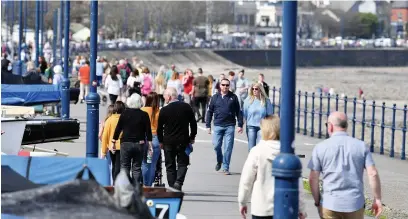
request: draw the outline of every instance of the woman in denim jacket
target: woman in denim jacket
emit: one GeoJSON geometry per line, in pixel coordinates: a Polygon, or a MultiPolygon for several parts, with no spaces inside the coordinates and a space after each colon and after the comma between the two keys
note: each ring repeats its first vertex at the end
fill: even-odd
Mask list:
{"type": "Polygon", "coordinates": [[[243,111],[243,115],[246,122],[246,129],[248,141],[248,150],[250,150],[259,142],[261,138],[260,133],[260,123],[262,119],[272,114],[272,105],[266,94],[262,85],[258,83],[253,83],[249,89],[248,96],[244,102],[243,111]]]}

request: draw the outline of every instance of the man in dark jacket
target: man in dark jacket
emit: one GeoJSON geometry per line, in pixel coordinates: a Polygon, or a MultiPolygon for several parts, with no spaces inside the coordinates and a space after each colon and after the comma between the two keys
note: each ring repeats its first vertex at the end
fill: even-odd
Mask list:
{"type": "Polygon", "coordinates": [[[161,148],[164,149],[166,171],[167,173],[167,178],[169,186],[181,191],[187,171],[187,167],[189,164],[189,157],[186,152],[186,148],[191,144],[194,144],[195,138],[197,134],[197,123],[195,119],[194,113],[190,105],[182,101],[178,101],[178,92],[173,88],[168,88],[164,93],[165,101],[167,105],[160,110],[158,121],[157,134],[161,148]],[[177,159],[177,167],[176,164],[176,157],[177,159]]]}
{"type": "Polygon", "coordinates": [[[221,92],[216,94],[211,97],[208,109],[207,111],[206,126],[209,134],[211,134],[211,121],[214,114],[214,130],[213,137],[214,147],[216,152],[217,158],[217,163],[215,168],[218,172],[221,168],[221,163],[223,166],[223,171],[225,175],[230,175],[229,168],[230,161],[234,142],[234,136],[235,132],[236,118],[238,121],[238,133],[242,133],[243,122],[243,118],[238,98],[235,94],[229,91],[230,81],[224,78],[220,82],[220,88],[221,92]],[[225,137],[224,151],[222,152],[221,148],[225,137]]]}

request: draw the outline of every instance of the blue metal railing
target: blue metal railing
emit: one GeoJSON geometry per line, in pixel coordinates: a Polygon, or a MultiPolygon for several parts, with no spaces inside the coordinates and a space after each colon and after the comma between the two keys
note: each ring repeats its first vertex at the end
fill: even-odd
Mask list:
{"type": "MultiPolygon", "coordinates": [[[[296,123],[295,128],[297,133],[301,133],[312,137],[323,138],[329,138],[327,130],[323,125],[332,111],[342,111],[347,114],[349,121],[349,127],[348,131],[351,136],[366,142],[369,147],[371,152],[378,152],[382,154],[388,153],[391,158],[398,154],[402,160],[406,160],[407,113],[408,109],[406,104],[401,108],[395,104],[387,107],[384,101],[380,106],[375,101],[359,100],[355,97],[351,99],[346,96],[340,97],[337,95],[332,96],[321,93],[311,93],[298,91],[296,95],[296,123]]],[[[281,88],[272,87],[270,97],[274,113],[280,114],[281,88]]]]}

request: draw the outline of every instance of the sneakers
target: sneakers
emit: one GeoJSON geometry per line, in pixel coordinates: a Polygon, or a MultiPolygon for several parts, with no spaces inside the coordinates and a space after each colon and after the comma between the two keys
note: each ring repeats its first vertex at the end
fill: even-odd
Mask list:
{"type": "Polygon", "coordinates": [[[221,168],[221,163],[217,163],[215,167],[215,171],[219,171],[221,168]]]}
{"type": "Polygon", "coordinates": [[[231,175],[231,173],[227,170],[223,170],[224,175],[231,175]]]}

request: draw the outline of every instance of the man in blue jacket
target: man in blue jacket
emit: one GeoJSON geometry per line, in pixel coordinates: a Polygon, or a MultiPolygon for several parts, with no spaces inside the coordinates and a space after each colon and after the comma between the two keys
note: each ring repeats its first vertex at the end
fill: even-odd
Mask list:
{"type": "Polygon", "coordinates": [[[209,134],[211,134],[211,121],[214,114],[214,128],[213,143],[217,158],[217,163],[215,169],[218,172],[221,168],[221,164],[223,167],[223,171],[225,175],[230,175],[229,168],[232,152],[234,142],[235,126],[237,117],[238,123],[238,133],[242,134],[243,121],[243,117],[240,108],[239,100],[235,94],[229,91],[230,81],[227,79],[222,79],[220,82],[220,92],[212,96],[208,108],[206,122],[206,127],[209,134]],[[224,139],[225,141],[223,152],[221,149],[224,139]]]}

